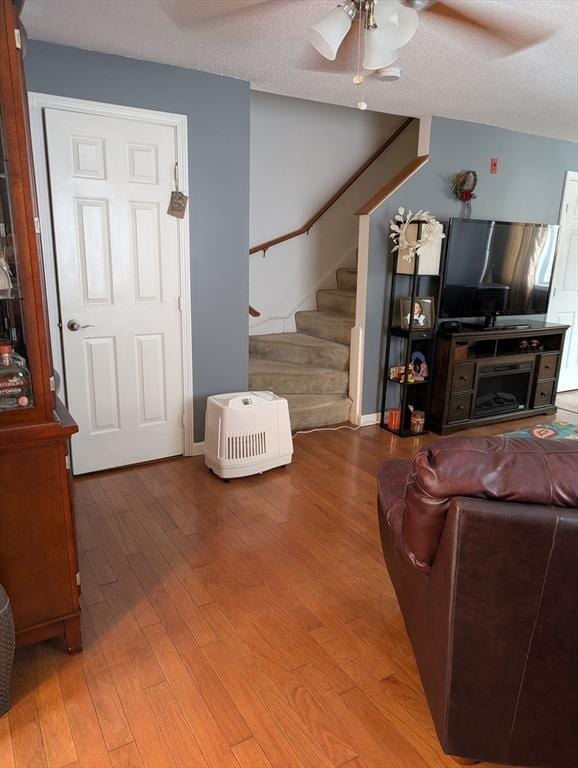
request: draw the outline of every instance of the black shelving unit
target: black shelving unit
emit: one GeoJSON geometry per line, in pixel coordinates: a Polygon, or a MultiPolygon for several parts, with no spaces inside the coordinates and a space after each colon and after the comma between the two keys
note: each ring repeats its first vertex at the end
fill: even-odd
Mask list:
{"type": "MultiPolygon", "coordinates": [[[[411,317],[416,298],[425,294],[420,293],[420,286],[424,277],[437,282],[434,292],[430,289],[427,295],[433,295],[437,305],[439,298],[439,275],[419,275],[420,259],[418,252],[414,258],[414,273],[402,274],[397,272],[399,255],[395,254],[391,283],[389,313],[386,341],[382,394],[380,427],[400,437],[416,436],[409,428],[411,415],[408,405],[413,405],[416,409],[425,411],[426,418],[423,435],[427,430],[427,424],[431,382],[433,376],[435,349],[435,317],[431,329],[410,328],[406,329],[394,324],[394,318],[401,298],[411,296],[410,311],[411,317]],[[390,366],[401,365],[407,371],[411,361],[411,356],[416,341],[423,345],[427,344],[428,378],[422,382],[407,382],[407,375],[402,382],[390,379],[390,366]],[[398,406],[401,412],[401,421],[399,430],[391,429],[386,422],[388,394],[394,386],[397,391],[398,406]],[[391,361],[393,337],[400,340],[399,349],[395,350],[397,363],[391,361]],[[405,283],[403,293],[399,289],[401,282],[405,283]]],[[[418,222],[417,239],[421,237],[422,224],[418,222]]]]}

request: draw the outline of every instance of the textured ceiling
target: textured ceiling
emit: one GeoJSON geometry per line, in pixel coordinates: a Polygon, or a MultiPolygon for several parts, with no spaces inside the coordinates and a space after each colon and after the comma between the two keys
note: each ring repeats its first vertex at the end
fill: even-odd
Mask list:
{"type": "MultiPolygon", "coordinates": [[[[120,0],[27,0],[22,16],[30,37],[41,40],[211,72],[248,80],[253,89],[353,107],[359,99],[359,89],[351,83],[351,75],[335,71],[313,71],[323,61],[306,40],[306,29],[336,4],[336,0],[120,0]],[[208,9],[217,6],[220,15],[207,19],[208,9]]],[[[454,27],[428,13],[421,16],[417,35],[402,51],[397,63],[404,70],[401,81],[389,84],[369,78],[364,96],[371,110],[407,115],[431,114],[494,125],[549,136],[578,139],[578,0],[456,0],[456,4],[502,22],[505,27],[531,24],[555,30],[548,40],[515,55],[495,58],[502,51],[473,34],[454,27]]]]}

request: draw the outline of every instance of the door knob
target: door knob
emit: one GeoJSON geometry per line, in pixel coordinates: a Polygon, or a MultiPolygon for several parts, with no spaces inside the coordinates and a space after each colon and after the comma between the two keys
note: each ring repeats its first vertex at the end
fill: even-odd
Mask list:
{"type": "Polygon", "coordinates": [[[67,322],[67,328],[71,331],[75,332],[79,330],[91,327],[94,327],[94,325],[90,324],[81,325],[77,320],[72,319],[67,322]]]}

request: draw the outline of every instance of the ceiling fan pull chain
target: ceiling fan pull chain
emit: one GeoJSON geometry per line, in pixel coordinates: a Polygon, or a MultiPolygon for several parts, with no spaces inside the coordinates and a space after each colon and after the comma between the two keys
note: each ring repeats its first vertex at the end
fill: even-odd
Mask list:
{"type": "Polygon", "coordinates": [[[357,68],[357,75],[353,78],[353,82],[357,85],[361,85],[361,97],[357,104],[358,109],[363,110],[367,109],[367,104],[364,99],[365,83],[365,79],[361,71],[362,51],[362,29],[364,25],[363,20],[363,13],[367,14],[367,3],[364,2],[360,4],[358,20],[358,45],[357,68]]]}

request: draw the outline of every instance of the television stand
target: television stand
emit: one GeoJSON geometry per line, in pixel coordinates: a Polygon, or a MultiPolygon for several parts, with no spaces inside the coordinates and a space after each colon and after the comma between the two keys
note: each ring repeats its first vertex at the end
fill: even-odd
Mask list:
{"type": "Polygon", "coordinates": [[[560,363],[567,326],[542,322],[524,326],[466,329],[456,332],[437,334],[436,363],[432,381],[432,394],[427,423],[430,428],[443,435],[480,425],[554,413],[560,363]]]}
{"type": "Polygon", "coordinates": [[[533,326],[530,324],[512,324],[510,325],[505,325],[499,326],[501,330],[531,330],[533,326]]]}

